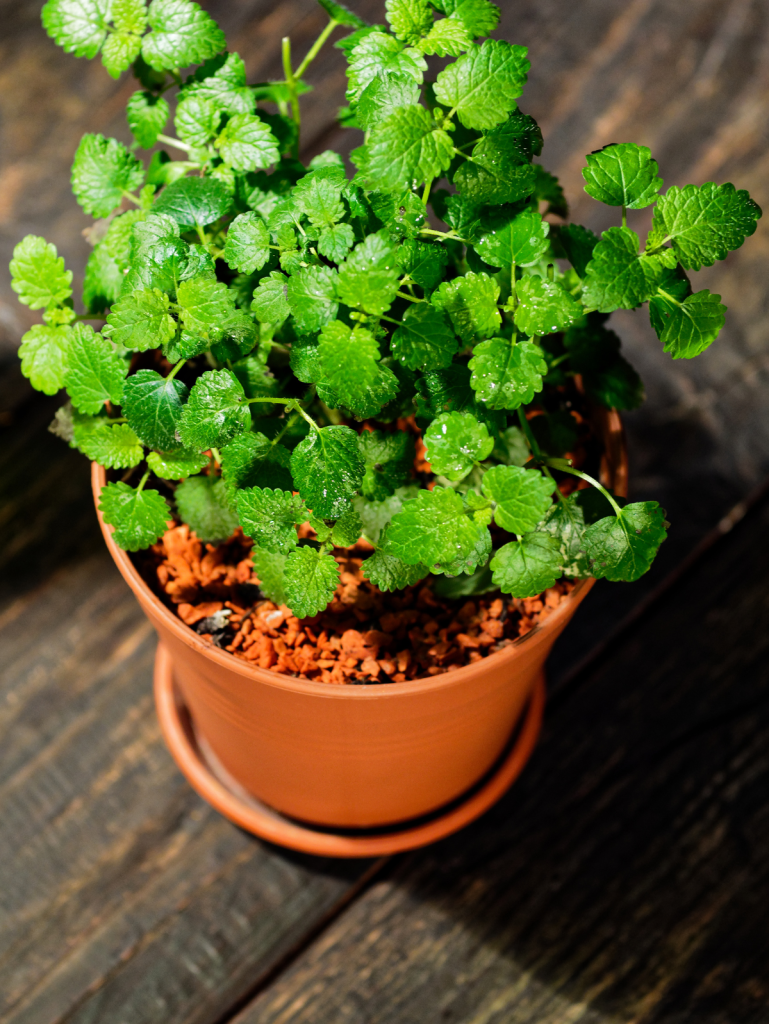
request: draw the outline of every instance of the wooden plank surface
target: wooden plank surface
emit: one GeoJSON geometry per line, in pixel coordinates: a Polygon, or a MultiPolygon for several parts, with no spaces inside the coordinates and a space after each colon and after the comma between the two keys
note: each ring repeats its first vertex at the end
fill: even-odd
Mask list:
{"type": "Polygon", "coordinates": [[[576,1021],[646,1024],[765,1024],[769,1013],[769,946],[766,928],[769,875],[769,591],[769,498],[726,538],[579,685],[563,692],[549,709],[545,735],[526,772],[497,807],[458,836],[409,857],[348,909],[307,952],[236,1020],[239,1024],[572,1024],[576,1021]]]}

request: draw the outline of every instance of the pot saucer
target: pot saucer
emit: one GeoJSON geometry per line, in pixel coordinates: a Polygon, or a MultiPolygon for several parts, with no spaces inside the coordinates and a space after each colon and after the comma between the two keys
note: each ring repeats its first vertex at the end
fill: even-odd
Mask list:
{"type": "Polygon", "coordinates": [[[199,795],[233,823],[266,841],[314,855],[351,858],[388,855],[430,844],[460,829],[481,815],[501,797],[521,772],[535,745],[540,731],[545,700],[544,675],[538,680],[515,738],[490,772],[466,794],[426,818],[377,830],[332,830],[303,823],[286,817],[253,797],[225,770],[203,738],[197,735],[187,710],[174,684],[171,657],[161,642],[156,653],[154,680],[156,707],[164,737],[179,768],[199,795]]]}

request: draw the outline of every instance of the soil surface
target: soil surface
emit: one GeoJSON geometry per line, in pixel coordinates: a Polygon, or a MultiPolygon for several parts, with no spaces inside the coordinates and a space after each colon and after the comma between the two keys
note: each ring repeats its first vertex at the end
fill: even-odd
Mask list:
{"type": "Polygon", "coordinates": [[[431,578],[396,593],[382,593],[362,577],[361,565],[372,549],[363,543],[334,553],[340,567],[340,582],[331,605],[319,615],[299,621],[286,606],[277,606],[262,596],[250,559],[251,540],[238,531],[227,541],[219,545],[203,544],[185,524],[169,529],[160,542],[136,559],[148,584],[181,619],[207,641],[264,669],[332,684],[357,684],[399,682],[437,675],[474,662],[513,643],[547,618],[576,585],[567,578],[537,597],[524,599],[504,598],[497,592],[465,600],[443,599],[433,592],[431,578]]]}

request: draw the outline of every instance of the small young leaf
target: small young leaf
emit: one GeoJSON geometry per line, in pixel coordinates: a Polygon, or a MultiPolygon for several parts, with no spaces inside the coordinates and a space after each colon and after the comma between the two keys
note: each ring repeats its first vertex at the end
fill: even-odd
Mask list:
{"type": "Polygon", "coordinates": [[[222,468],[222,476],[228,488],[231,502],[239,489],[257,486],[271,488],[277,491],[293,491],[293,481],[289,470],[290,460],[290,452],[282,445],[271,442],[264,434],[248,431],[238,435],[221,450],[222,468]]]}
{"type": "Polygon", "coordinates": [[[472,36],[462,21],[454,18],[446,18],[436,22],[425,37],[417,43],[418,48],[427,55],[434,55],[439,57],[458,56],[470,48],[473,42],[472,36]]]}
{"type": "Polygon", "coordinates": [[[372,128],[365,146],[353,155],[369,188],[390,191],[405,187],[412,189],[422,182],[436,178],[449,168],[453,156],[454,144],[448,133],[436,125],[431,113],[420,105],[399,107],[383,121],[372,128]]]}
{"type": "Polygon", "coordinates": [[[377,380],[379,368],[379,346],[370,331],[357,327],[353,331],[340,321],[334,321],[325,325],[320,333],[318,351],[324,379],[336,392],[342,404],[355,404],[366,397],[367,389],[377,380]]]}
{"type": "Polygon", "coordinates": [[[408,274],[412,281],[427,291],[431,291],[438,285],[442,278],[449,260],[447,252],[442,245],[409,239],[400,246],[396,254],[399,265],[404,273],[408,274]]]}
{"type": "MultiPolygon", "coordinates": [[[[127,70],[138,57],[141,49],[141,33],[145,27],[140,21],[136,26],[138,31],[119,30],[109,33],[102,47],[102,64],[113,79],[118,79],[123,71],[127,70]]],[[[137,13],[145,11],[143,0],[128,0],[128,4],[123,2],[122,7],[133,7],[137,13]]],[[[113,15],[119,4],[119,0],[113,3],[113,15]]]]}
{"type": "Polygon", "coordinates": [[[203,543],[217,543],[228,539],[238,527],[238,518],[229,507],[225,486],[222,479],[208,475],[197,475],[185,479],[175,490],[174,497],[180,517],[203,543]]]}
{"type": "Polygon", "coordinates": [[[286,298],[297,328],[301,333],[315,333],[335,319],[339,308],[335,296],[336,272],[325,266],[310,266],[300,270],[289,278],[286,291],[286,298]]]}
{"type": "Polygon", "coordinates": [[[520,535],[529,532],[540,522],[552,503],[554,484],[538,470],[526,469],[516,466],[494,466],[484,474],[482,485],[483,494],[496,503],[493,519],[503,530],[520,535]]]}
{"type": "Polygon", "coordinates": [[[258,546],[272,552],[286,554],[297,545],[296,525],[303,523],[308,519],[308,511],[302,499],[289,491],[277,490],[267,487],[254,486],[237,492],[237,502],[238,518],[244,533],[254,539],[258,546]]]}
{"type": "Polygon", "coordinates": [[[239,113],[232,116],[225,126],[215,143],[225,163],[236,171],[247,172],[266,168],[280,160],[280,152],[277,141],[269,127],[260,117],[254,114],[239,113]]]}
{"type": "Polygon", "coordinates": [[[500,9],[490,0],[439,0],[433,4],[450,18],[459,20],[465,26],[472,37],[476,38],[488,35],[496,29],[500,15],[500,9]]]}
{"type": "Polygon", "coordinates": [[[330,17],[341,25],[357,29],[362,29],[366,31],[375,29],[377,27],[371,27],[362,19],[345,5],[335,0],[319,0],[317,1],[330,17]]]}
{"type": "Polygon", "coordinates": [[[266,598],[281,606],[287,602],[284,587],[284,576],[286,559],[285,555],[273,553],[254,546],[251,553],[251,557],[254,570],[259,582],[260,589],[266,598]]]}
{"type": "Polygon", "coordinates": [[[123,384],[129,365],[115,351],[110,343],[89,326],[77,322],[71,330],[67,354],[67,365],[64,382],[73,404],[80,412],[95,415],[100,411],[105,401],[121,404],[123,384]]]}
{"type": "Polygon", "coordinates": [[[398,73],[408,75],[420,86],[427,66],[426,62],[420,53],[413,49],[404,49],[402,43],[384,31],[375,30],[362,37],[352,50],[349,59],[348,76],[349,84],[347,93],[348,101],[356,104],[367,85],[378,75],[386,73],[398,73]]]}
{"type": "Polygon", "coordinates": [[[288,278],[280,272],[272,271],[268,277],[262,280],[254,293],[251,309],[260,322],[278,325],[282,324],[291,312],[286,296],[288,278]]]}
{"type": "Polygon", "coordinates": [[[256,213],[249,212],[239,215],[234,219],[228,230],[223,257],[228,266],[245,274],[252,274],[263,267],[270,257],[270,236],[264,221],[256,213]]]}
{"type": "Polygon", "coordinates": [[[221,120],[222,112],[215,101],[204,96],[192,94],[182,94],[182,98],[177,106],[174,118],[174,124],[178,137],[189,145],[200,148],[205,147],[217,134],[221,120]]]}
{"type": "Polygon", "coordinates": [[[427,303],[411,304],[399,326],[391,338],[391,350],[394,357],[411,370],[429,371],[449,366],[458,348],[457,339],[444,314],[438,309],[427,303]]]}
{"type": "Polygon", "coordinates": [[[353,506],[361,519],[363,535],[374,545],[379,544],[382,532],[395,514],[400,511],[405,501],[415,498],[419,492],[419,487],[413,483],[403,487],[398,488],[393,495],[380,501],[372,501],[358,495],[353,498],[353,506]]]}
{"type": "Polygon", "coordinates": [[[483,260],[495,267],[506,268],[514,264],[518,266],[530,266],[539,261],[547,250],[548,244],[549,225],[534,208],[528,208],[514,216],[504,212],[493,214],[484,221],[483,230],[473,247],[483,260]]]}
{"type": "Polygon", "coordinates": [[[121,203],[124,194],[140,187],[144,183],[145,172],[141,163],[116,139],[108,139],[99,134],[85,134],[82,139],[76,152],[72,167],[72,186],[75,197],[86,213],[96,217],[106,217],[121,203]]]}
{"type": "Polygon", "coordinates": [[[400,73],[384,73],[373,78],[362,92],[357,105],[357,119],[361,127],[367,131],[388,119],[397,109],[412,106],[418,103],[420,95],[420,86],[411,75],[400,73]]]}
{"type": "Polygon", "coordinates": [[[104,521],[114,527],[113,537],[117,545],[126,551],[137,551],[148,547],[159,539],[166,532],[171,515],[167,503],[157,491],[149,489],[135,489],[122,482],[108,483],[101,491],[99,508],[103,515],[104,521]]]}
{"type": "Polygon", "coordinates": [[[503,592],[519,598],[533,597],[553,586],[556,580],[561,574],[561,556],[557,542],[548,534],[533,532],[526,534],[519,540],[508,543],[498,550],[492,559],[490,565],[493,571],[493,581],[503,592]]]}
{"type": "Polygon", "coordinates": [[[725,259],[728,252],[740,248],[745,238],[753,234],[762,211],[745,190],[737,191],[731,183],[720,185],[708,182],[701,186],[687,185],[683,188],[672,187],[660,198],[654,211],[653,226],[646,248],[653,248],[670,239],[683,268],[698,270],[703,266],[712,266],[716,260],[725,259]]]}
{"type": "Polygon", "coordinates": [[[494,445],[494,440],[489,434],[486,425],[481,423],[469,412],[451,412],[442,414],[433,421],[423,437],[426,447],[425,457],[430,464],[434,473],[441,475],[452,481],[460,481],[471,471],[475,463],[484,461],[490,454],[494,445]]]}
{"type": "Polygon", "coordinates": [[[183,405],[188,395],[188,387],[176,378],[164,378],[154,370],[142,369],[127,377],[123,385],[122,410],[130,425],[142,441],[149,447],[163,451],[172,449],[177,445],[176,434],[182,414],[183,405]]]}
{"type": "Polygon", "coordinates": [[[136,91],[130,98],[127,105],[127,119],[130,130],[139,146],[149,150],[155,146],[158,134],[162,133],[169,116],[169,107],[165,98],[146,91],[136,91]]]}
{"type": "Polygon", "coordinates": [[[520,341],[514,345],[507,339],[498,337],[478,344],[468,365],[472,372],[470,383],[476,393],[478,401],[484,403],[491,409],[515,409],[532,401],[534,394],[542,390],[543,378],[547,371],[547,365],[541,349],[534,342],[520,341]]]}
{"type": "Polygon", "coordinates": [[[231,293],[223,283],[207,277],[199,277],[183,281],[179,286],[176,299],[181,307],[181,317],[184,328],[193,334],[217,338],[222,335],[225,323],[234,312],[234,305],[231,293]]]}
{"type": "Polygon", "coordinates": [[[405,501],[401,510],[391,519],[383,544],[384,553],[396,556],[409,565],[425,564],[431,567],[444,563],[449,564],[456,559],[473,551],[488,531],[466,514],[461,497],[454,490],[437,487],[432,490],[420,490],[415,500],[405,501]]]}
{"type": "Polygon", "coordinates": [[[654,260],[639,254],[639,240],[635,232],[626,227],[612,227],[603,233],[601,240],[596,246],[591,260],[587,266],[584,279],[583,296],[583,305],[604,312],[611,312],[619,308],[634,309],[653,295],[659,282],[663,268],[654,260]]]}
{"type": "Polygon", "coordinates": [[[44,5],[42,11],[42,23],[48,35],[67,52],[79,57],[94,58],[98,52],[106,36],[106,24],[109,14],[110,5],[108,0],[49,0],[44,5]]]}
{"type": "Polygon", "coordinates": [[[64,303],[71,295],[72,272],[65,270],[64,258],[57,255],[56,247],[39,236],[28,235],[15,246],[10,266],[12,278],[11,287],[19,295],[19,301],[34,310],[64,303]]]}
{"type": "Polygon", "coordinates": [[[629,143],[609,145],[598,151],[586,156],[588,166],[581,171],[586,182],[584,191],[597,200],[611,206],[623,206],[630,209],[641,209],[654,203],[664,182],[658,175],[658,166],[647,147],[629,143]]]}
{"type": "Polygon", "coordinates": [[[455,331],[463,341],[470,342],[479,336],[489,337],[497,333],[501,325],[501,316],[497,305],[500,292],[500,286],[493,277],[470,272],[466,275],[441,284],[431,299],[432,305],[448,313],[455,331]]]}
{"type": "Polygon", "coordinates": [[[333,225],[324,229],[319,238],[317,247],[319,254],[338,264],[344,261],[355,240],[355,236],[352,226],[345,223],[333,225]]]}
{"type": "Polygon", "coordinates": [[[385,4],[387,21],[396,37],[409,46],[416,45],[422,37],[428,33],[433,24],[433,15],[427,0],[386,0],[385,4]]]}
{"type": "Polygon", "coordinates": [[[286,602],[295,616],[299,619],[316,615],[327,607],[333,598],[339,581],[340,567],[331,555],[322,553],[310,547],[301,547],[291,552],[286,561],[284,572],[284,587],[286,602]]]}
{"type": "Polygon", "coordinates": [[[213,447],[222,448],[237,434],[250,428],[251,418],[242,386],[233,373],[228,368],[216,371],[206,371],[200,376],[191,390],[188,401],[184,407],[179,426],[179,434],[184,445],[191,449],[201,452],[213,447]]]}
{"type": "Polygon", "coordinates": [[[515,99],[521,95],[530,65],[525,47],[510,44],[500,40],[488,40],[451,64],[438,74],[435,86],[435,95],[438,102],[451,110],[456,110],[461,122],[468,128],[490,129],[501,123],[516,106],[515,99]]]}
{"type": "Polygon", "coordinates": [[[720,302],[720,295],[711,294],[708,289],[689,295],[681,302],[667,292],[651,300],[658,303],[658,308],[663,307],[661,317],[664,327],[658,335],[663,344],[665,352],[671,353],[674,359],[683,358],[693,358],[705,350],[716,338],[724,325],[727,307],[720,302]]]}
{"type": "Polygon", "coordinates": [[[129,425],[125,424],[110,425],[106,418],[96,418],[94,422],[84,429],[76,423],[74,431],[74,441],[79,450],[91,460],[107,468],[116,469],[134,467],[142,461],[144,454],[141,442],[129,425]]]}
{"type": "Polygon", "coordinates": [[[413,463],[415,447],[412,436],[406,432],[385,432],[377,430],[364,430],[359,436],[359,447],[366,466],[365,473],[360,489],[365,498],[377,502],[382,501],[391,495],[408,480],[413,463]]]}
{"type": "Polygon", "coordinates": [[[142,41],[142,58],[157,71],[178,69],[207,60],[225,48],[226,44],[225,36],[214,20],[192,0],[152,0],[147,14],[151,31],[142,41]]]}
{"type": "Polygon", "coordinates": [[[395,247],[384,231],[368,236],[358,244],[340,267],[336,286],[338,298],[347,305],[378,316],[386,312],[394,300],[398,287],[399,276],[395,253],[395,247]]]}
{"type": "Polygon", "coordinates": [[[190,177],[179,179],[166,187],[155,201],[152,213],[169,215],[182,228],[204,227],[230,212],[232,200],[225,185],[217,179],[211,178],[190,177]]]}
{"type": "Polygon", "coordinates": [[[115,304],[107,318],[111,340],[129,350],[141,352],[156,348],[160,348],[174,337],[178,325],[169,312],[169,300],[167,295],[156,288],[151,290],[140,290],[129,293],[115,304]]]}
{"type": "Polygon", "coordinates": [[[83,302],[89,312],[102,313],[119,299],[124,279],[123,271],[109,252],[105,240],[95,246],[87,261],[83,283],[83,302]]]}
{"type": "Polygon", "coordinates": [[[196,71],[192,79],[188,79],[181,94],[183,99],[193,96],[212,102],[220,112],[230,114],[254,112],[255,98],[253,90],[248,86],[245,66],[241,57],[236,52],[212,58],[196,71]]]}
{"type": "Polygon", "coordinates": [[[583,309],[558,283],[547,281],[540,277],[532,275],[523,277],[517,284],[516,288],[518,303],[514,315],[515,323],[519,330],[530,336],[540,336],[565,330],[583,316],[583,309]]]}
{"type": "Polygon", "coordinates": [[[64,385],[67,362],[67,353],[71,332],[69,327],[35,324],[22,338],[18,353],[21,360],[21,370],[23,375],[28,378],[34,388],[48,395],[55,395],[64,385]]]}
{"type": "Polygon", "coordinates": [[[364,561],[362,567],[362,575],[382,591],[387,592],[401,590],[408,586],[414,585],[429,574],[428,567],[420,563],[409,565],[396,556],[386,553],[380,548],[364,561]]]}
{"type": "Polygon", "coordinates": [[[180,448],[167,452],[150,452],[147,457],[147,465],[159,478],[174,480],[180,480],[199,473],[209,461],[207,456],[180,448]]]}
{"type": "Polygon", "coordinates": [[[317,519],[338,519],[349,508],[351,496],[359,489],[365,470],[364,463],[359,451],[357,434],[347,426],[329,426],[311,432],[294,450],[291,457],[291,472],[298,490],[317,519]]]}
{"type": "Polygon", "coordinates": [[[635,581],[649,569],[659,547],[666,538],[665,512],[656,502],[639,502],[624,506],[619,514],[601,519],[589,526],[584,535],[584,546],[594,577],[616,581],[635,581]]]}

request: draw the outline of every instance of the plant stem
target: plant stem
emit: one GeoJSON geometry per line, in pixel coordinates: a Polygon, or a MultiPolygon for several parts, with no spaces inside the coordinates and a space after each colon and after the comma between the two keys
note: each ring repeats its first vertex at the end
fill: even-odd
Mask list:
{"type": "Polygon", "coordinates": [[[426,206],[429,199],[430,193],[434,178],[429,178],[425,183],[425,184],[422,196],[422,204],[426,206]]]}
{"type": "Polygon", "coordinates": [[[455,240],[465,244],[469,244],[467,240],[461,237],[454,232],[442,232],[437,230],[426,228],[420,229],[420,234],[424,234],[447,239],[455,240]]]}
{"type": "Polygon", "coordinates": [[[208,244],[208,240],[203,229],[200,225],[196,224],[195,227],[196,232],[200,240],[201,243],[205,248],[208,244]]]}
{"type": "Polygon", "coordinates": [[[318,433],[320,429],[313,419],[303,409],[298,399],[292,398],[266,397],[259,397],[246,400],[246,404],[262,403],[281,404],[294,408],[318,433]]]}
{"type": "Polygon", "coordinates": [[[135,205],[141,208],[141,201],[127,190],[122,191],[123,196],[135,205]]]}
{"type": "Polygon", "coordinates": [[[396,296],[407,300],[411,302],[415,302],[420,303],[426,301],[423,299],[417,298],[401,291],[396,292],[396,296]]]}
{"type": "Polygon", "coordinates": [[[294,74],[295,79],[301,79],[309,66],[318,54],[325,43],[333,31],[340,23],[332,18],[312,46],[294,74]]]}
{"type": "Polygon", "coordinates": [[[587,473],[570,467],[563,464],[565,460],[545,460],[546,464],[552,466],[560,471],[568,473],[586,481],[602,493],[607,499],[615,511],[617,516],[621,515],[622,510],[610,493],[601,483],[587,473]]]}
{"type": "Polygon", "coordinates": [[[158,134],[157,140],[167,145],[178,149],[188,153],[188,154],[194,152],[195,147],[185,143],[180,140],[162,134],[158,134]]]}
{"type": "Polygon", "coordinates": [[[623,203],[622,210],[622,227],[627,227],[627,207],[623,203]]]}
{"type": "Polygon", "coordinates": [[[145,473],[140,481],[137,489],[137,493],[140,493],[143,489],[150,475],[150,470],[148,469],[145,473]]]}
{"type": "Polygon", "coordinates": [[[290,92],[290,97],[292,116],[297,128],[297,140],[292,147],[294,156],[298,157],[299,148],[298,145],[298,135],[301,125],[301,116],[297,91],[297,83],[291,67],[291,45],[289,37],[283,37],[282,42],[282,57],[285,80],[290,92]]]}
{"type": "Polygon", "coordinates": [[[165,380],[172,380],[176,375],[186,363],[187,361],[186,359],[182,359],[175,364],[167,376],[165,380]]]}

